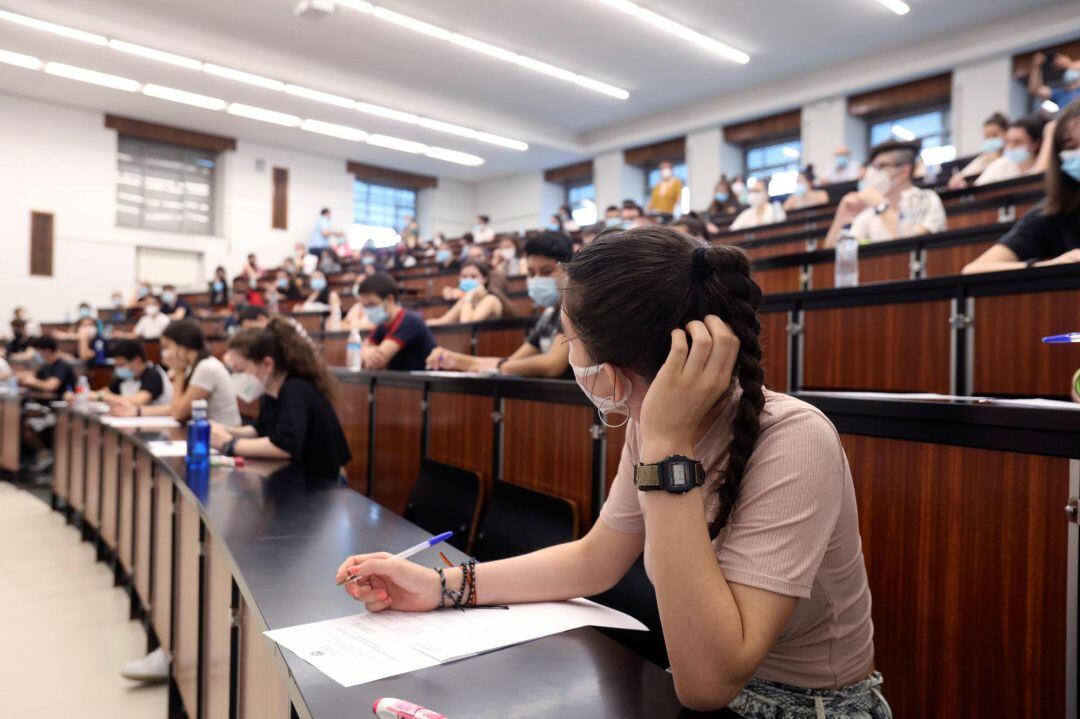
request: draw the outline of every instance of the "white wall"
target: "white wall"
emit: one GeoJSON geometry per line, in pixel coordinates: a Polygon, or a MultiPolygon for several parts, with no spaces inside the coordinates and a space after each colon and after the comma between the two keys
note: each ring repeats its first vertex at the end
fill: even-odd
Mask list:
{"type": "Polygon", "coordinates": [[[713,199],[715,184],[722,172],[720,164],[721,159],[722,131],[718,126],[690,133],[686,137],[686,157],[688,181],[690,196],[690,207],[699,209],[707,207],[713,199]]]}
{"type": "Polygon", "coordinates": [[[477,213],[476,200],[477,190],[475,185],[459,181],[440,179],[437,187],[421,190],[418,199],[418,221],[422,237],[430,237],[441,230],[448,238],[459,237],[472,228],[477,213]]]}
{"type": "Polygon", "coordinates": [[[863,163],[866,153],[866,130],[865,123],[847,113],[847,97],[840,96],[829,98],[805,105],[802,109],[801,126],[802,154],[800,165],[813,164],[817,175],[822,178],[826,177],[835,165],[834,152],[839,145],[847,145],[851,151],[853,163],[863,163]]]}
{"type": "Polygon", "coordinates": [[[1012,78],[1012,58],[1008,54],[958,66],[953,72],[952,103],[952,137],[959,156],[970,155],[981,151],[983,121],[996,112],[1001,112],[1011,119],[1024,114],[1023,100],[1017,105],[1014,87],[1021,84],[1012,78]]]}
{"type": "Polygon", "coordinates": [[[534,171],[503,176],[479,183],[476,188],[476,213],[489,215],[491,228],[498,232],[522,231],[543,226],[547,221],[547,217],[543,216],[542,207],[544,203],[543,186],[547,184],[543,179],[543,171],[534,171]]]}

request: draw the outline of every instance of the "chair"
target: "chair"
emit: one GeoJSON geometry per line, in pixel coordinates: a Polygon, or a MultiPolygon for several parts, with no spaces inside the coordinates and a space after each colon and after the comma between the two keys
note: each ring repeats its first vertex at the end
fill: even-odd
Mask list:
{"type": "Polygon", "coordinates": [[[668,667],[669,663],[654,588],[645,571],[643,556],[639,556],[625,576],[611,589],[590,599],[613,609],[620,611],[636,618],[648,627],[648,632],[619,629],[600,628],[601,631],[645,658],[664,668],[668,667]]]}
{"type": "Polygon", "coordinates": [[[484,497],[480,475],[476,472],[424,458],[421,462],[420,472],[404,512],[404,517],[432,534],[452,530],[454,534],[449,543],[462,551],[468,551],[484,497]]]}
{"type": "Polygon", "coordinates": [[[541,548],[573,540],[577,537],[578,513],[574,502],[538,491],[497,480],[493,487],[490,505],[481,519],[474,548],[474,554],[478,561],[492,561],[531,552],[541,548]]]}

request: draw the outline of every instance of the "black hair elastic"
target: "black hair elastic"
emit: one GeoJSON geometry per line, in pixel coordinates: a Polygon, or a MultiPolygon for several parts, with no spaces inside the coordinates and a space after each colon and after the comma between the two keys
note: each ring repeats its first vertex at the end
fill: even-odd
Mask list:
{"type": "Polygon", "coordinates": [[[692,251],[693,271],[695,276],[702,280],[707,279],[715,272],[715,267],[708,261],[707,254],[709,248],[702,246],[698,246],[692,251]]]}

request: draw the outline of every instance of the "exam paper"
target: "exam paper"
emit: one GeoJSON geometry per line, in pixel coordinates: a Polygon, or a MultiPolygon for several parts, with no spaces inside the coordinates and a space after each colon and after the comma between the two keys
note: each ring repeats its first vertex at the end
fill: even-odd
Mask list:
{"type": "Polygon", "coordinates": [[[464,611],[450,609],[421,613],[395,612],[367,613],[264,632],[267,636],[346,687],[400,674],[585,626],[597,626],[648,631],[645,626],[632,617],[584,599],[570,601],[513,605],[508,609],[472,609],[464,611]]]}
{"type": "Polygon", "coordinates": [[[183,440],[175,441],[159,441],[155,440],[146,443],[149,450],[155,457],[164,458],[171,458],[186,457],[187,451],[187,442],[183,440]]]}
{"type": "Polygon", "coordinates": [[[101,418],[101,422],[109,426],[120,428],[177,428],[181,425],[170,417],[159,416],[147,417],[124,417],[106,416],[101,418]]]}

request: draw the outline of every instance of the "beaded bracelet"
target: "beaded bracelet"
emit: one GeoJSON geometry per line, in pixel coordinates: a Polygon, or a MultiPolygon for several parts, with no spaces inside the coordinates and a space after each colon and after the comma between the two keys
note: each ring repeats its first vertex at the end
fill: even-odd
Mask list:
{"type": "Polygon", "coordinates": [[[461,586],[457,592],[447,588],[445,573],[442,567],[435,568],[440,580],[441,590],[438,608],[442,609],[451,606],[464,610],[467,607],[477,607],[475,575],[475,560],[471,560],[467,563],[459,565],[462,570],[461,586]],[[447,605],[447,599],[451,601],[447,605]]]}

